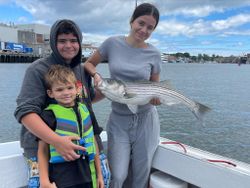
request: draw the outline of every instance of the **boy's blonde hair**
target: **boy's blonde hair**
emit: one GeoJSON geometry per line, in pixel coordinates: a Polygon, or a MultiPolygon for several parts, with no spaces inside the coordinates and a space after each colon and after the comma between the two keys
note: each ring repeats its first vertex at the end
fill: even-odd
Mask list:
{"type": "Polygon", "coordinates": [[[47,89],[51,90],[53,84],[58,83],[72,83],[76,84],[77,82],[77,80],[73,71],[69,68],[65,66],[59,65],[52,65],[49,69],[47,73],[45,75],[45,80],[47,88],[47,89]]]}

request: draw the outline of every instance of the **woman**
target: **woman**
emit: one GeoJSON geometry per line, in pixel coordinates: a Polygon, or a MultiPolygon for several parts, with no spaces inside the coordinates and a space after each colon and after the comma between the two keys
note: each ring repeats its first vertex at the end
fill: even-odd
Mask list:
{"type": "MultiPolygon", "coordinates": [[[[111,180],[111,187],[116,188],[121,188],[128,174],[128,170],[130,159],[132,170],[132,188],[144,188],[148,187],[148,179],[150,171],[152,159],[158,143],[160,129],[158,115],[156,109],[153,105],[160,105],[159,99],[153,99],[150,103],[139,107],[138,111],[135,115],[128,109],[126,105],[112,102],[112,111],[107,124],[108,142],[108,158],[111,170],[112,179],[111,180]]],[[[87,61],[84,66],[87,71],[93,76],[95,85],[101,81],[101,77],[96,71],[96,67],[103,59],[108,61],[111,78],[127,81],[144,80],[148,80],[158,82],[159,78],[161,59],[160,53],[155,47],[150,44],[145,42],[150,36],[157,26],[159,19],[159,13],[156,7],[148,3],[143,3],[135,9],[130,21],[131,30],[128,36],[117,36],[108,38],[87,61]]]]}

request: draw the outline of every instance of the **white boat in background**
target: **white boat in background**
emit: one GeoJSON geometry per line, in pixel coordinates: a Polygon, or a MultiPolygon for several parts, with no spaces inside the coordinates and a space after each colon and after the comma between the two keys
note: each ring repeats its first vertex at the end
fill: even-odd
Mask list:
{"type": "MultiPolygon", "coordinates": [[[[152,167],[152,172],[150,179],[150,188],[192,188],[196,187],[209,188],[250,188],[250,165],[233,159],[227,158],[191,147],[174,141],[163,138],[162,137],[154,157],[152,167]]],[[[19,143],[19,141],[0,143],[0,188],[10,188],[25,187],[27,180],[27,167],[25,163],[19,143]]],[[[101,135],[105,145],[107,139],[105,131],[101,135]]]]}

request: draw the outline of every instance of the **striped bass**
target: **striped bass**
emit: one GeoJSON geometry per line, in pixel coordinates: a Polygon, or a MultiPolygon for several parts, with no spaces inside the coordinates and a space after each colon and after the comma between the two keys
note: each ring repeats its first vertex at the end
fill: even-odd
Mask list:
{"type": "Polygon", "coordinates": [[[132,82],[128,82],[107,78],[102,78],[102,81],[98,83],[97,87],[105,96],[107,98],[112,101],[119,102],[117,103],[127,104],[128,108],[130,109],[133,114],[137,112],[138,105],[144,105],[150,102],[151,99],[155,98],[159,98],[161,103],[170,106],[176,104],[183,104],[188,107],[198,120],[202,120],[203,115],[210,110],[210,108],[202,104],[192,100],[186,97],[182,94],[172,89],[168,81],[154,82],[146,81],[132,82]]]}

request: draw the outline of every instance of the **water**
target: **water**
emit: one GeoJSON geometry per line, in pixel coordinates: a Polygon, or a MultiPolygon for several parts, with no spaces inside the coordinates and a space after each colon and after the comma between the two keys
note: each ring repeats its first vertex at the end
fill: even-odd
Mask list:
{"type": "MultiPolygon", "coordinates": [[[[249,163],[250,163],[250,95],[250,66],[246,65],[238,66],[234,64],[163,64],[161,78],[163,80],[168,79],[176,89],[185,95],[210,107],[212,111],[206,115],[204,120],[205,126],[200,125],[191,112],[185,106],[170,106],[172,107],[162,106],[158,107],[161,125],[161,136],[174,140],[205,150],[249,163]]],[[[1,109],[0,116],[0,142],[14,141],[19,139],[19,133],[21,125],[17,123],[13,115],[15,107],[15,100],[19,92],[24,73],[29,64],[0,64],[0,105],[1,109]]],[[[110,102],[106,99],[94,104],[94,108],[98,120],[101,126],[105,128],[110,110],[110,102]]],[[[103,76],[108,76],[108,69],[106,64],[102,64],[98,66],[98,70],[103,76]]]]}

